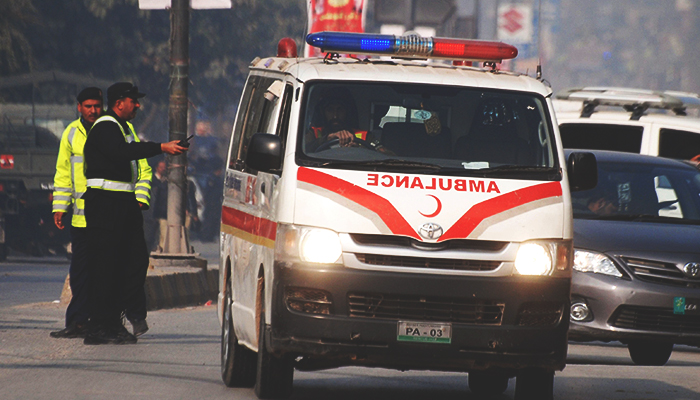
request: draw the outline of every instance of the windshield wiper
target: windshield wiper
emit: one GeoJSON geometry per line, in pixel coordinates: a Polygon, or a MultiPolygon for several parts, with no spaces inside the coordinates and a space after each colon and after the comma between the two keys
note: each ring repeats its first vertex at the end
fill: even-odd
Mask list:
{"type": "Polygon", "coordinates": [[[440,165],[397,159],[388,159],[384,160],[358,161],[331,161],[323,163],[319,166],[337,167],[335,166],[365,166],[370,167],[385,166],[407,168],[418,169],[439,170],[443,168],[440,165]]]}

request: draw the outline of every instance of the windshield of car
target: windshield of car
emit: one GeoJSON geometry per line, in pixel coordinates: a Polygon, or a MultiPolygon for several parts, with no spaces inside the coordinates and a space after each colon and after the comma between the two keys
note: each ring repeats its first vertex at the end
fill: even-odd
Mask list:
{"type": "Polygon", "coordinates": [[[660,167],[653,165],[633,163],[598,162],[598,184],[594,189],[572,193],[572,201],[575,218],[621,220],[634,221],[683,223],[700,224],[700,172],[686,168],[660,167]]]}
{"type": "Polygon", "coordinates": [[[459,87],[392,83],[336,82],[323,81],[307,84],[304,115],[301,122],[297,156],[299,165],[365,170],[420,172],[438,174],[495,174],[519,176],[537,174],[552,174],[558,167],[544,99],[535,94],[459,87]]]}

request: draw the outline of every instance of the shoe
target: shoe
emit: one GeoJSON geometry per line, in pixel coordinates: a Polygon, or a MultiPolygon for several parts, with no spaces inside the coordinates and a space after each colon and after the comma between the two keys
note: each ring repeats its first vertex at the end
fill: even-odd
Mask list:
{"type": "Polygon", "coordinates": [[[113,329],[101,328],[87,333],[83,343],[87,345],[116,344],[134,344],[137,342],[137,338],[131,334],[121,325],[120,325],[122,329],[115,328],[113,329]]]}
{"type": "Polygon", "coordinates": [[[122,342],[118,344],[134,344],[138,342],[136,336],[131,334],[123,325],[119,324],[119,325],[115,327],[113,331],[122,342]]]}
{"type": "Polygon", "coordinates": [[[61,330],[50,332],[50,337],[55,338],[85,338],[87,331],[85,325],[81,324],[74,323],[61,330]]]}
{"type": "Polygon", "coordinates": [[[137,337],[141,336],[149,330],[149,327],[145,319],[141,320],[136,320],[128,321],[131,323],[132,327],[133,335],[137,337]]]}

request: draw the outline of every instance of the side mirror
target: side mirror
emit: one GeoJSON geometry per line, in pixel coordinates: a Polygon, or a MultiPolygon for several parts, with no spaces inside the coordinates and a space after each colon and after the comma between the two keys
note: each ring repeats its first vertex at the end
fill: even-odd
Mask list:
{"type": "Polygon", "coordinates": [[[256,133],[251,138],[245,160],[247,166],[258,171],[267,172],[275,172],[280,170],[282,158],[282,145],[280,137],[272,134],[264,133],[256,133]]]}
{"type": "Polygon", "coordinates": [[[597,161],[594,154],[587,152],[574,152],[569,155],[567,162],[567,170],[570,189],[572,192],[592,189],[596,187],[598,180],[598,174],[597,161]]]}

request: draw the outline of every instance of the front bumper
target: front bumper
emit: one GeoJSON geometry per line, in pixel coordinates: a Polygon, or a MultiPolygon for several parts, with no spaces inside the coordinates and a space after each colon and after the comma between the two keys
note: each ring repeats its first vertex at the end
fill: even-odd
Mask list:
{"type": "Polygon", "coordinates": [[[700,315],[684,314],[674,314],[674,300],[677,296],[692,299],[700,299],[700,288],[691,288],[658,284],[642,281],[638,279],[622,279],[601,274],[574,272],[572,280],[572,302],[585,301],[592,313],[592,319],[584,322],[571,321],[569,339],[576,341],[619,341],[625,343],[634,340],[652,340],[670,342],[677,344],[700,345],[700,315]]]}
{"type": "Polygon", "coordinates": [[[545,277],[481,277],[399,273],[361,270],[337,266],[310,267],[305,265],[284,266],[278,263],[275,268],[272,302],[271,326],[267,328],[269,351],[279,354],[290,353],[303,357],[296,367],[309,370],[352,365],[383,367],[403,370],[416,369],[463,371],[482,369],[501,369],[510,371],[526,367],[538,367],[550,370],[564,369],[567,347],[568,311],[570,287],[569,279],[545,277]],[[398,321],[452,322],[452,338],[450,344],[403,342],[397,340],[398,321]],[[316,314],[292,310],[288,304],[289,288],[303,288],[328,292],[332,301],[329,314],[316,314]],[[492,312],[494,307],[503,311],[498,318],[492,312]]]}

